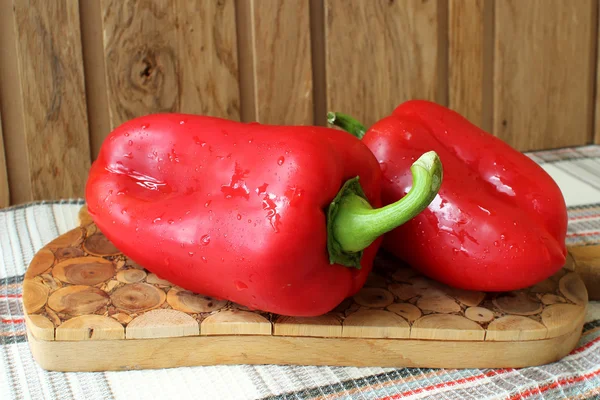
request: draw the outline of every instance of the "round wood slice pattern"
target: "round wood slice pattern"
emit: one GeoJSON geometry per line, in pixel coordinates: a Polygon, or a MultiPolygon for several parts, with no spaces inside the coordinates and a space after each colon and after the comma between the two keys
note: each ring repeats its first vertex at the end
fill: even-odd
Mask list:
{"type": "Polygon", "coordinates": [[[363,288],[326,315],[308,318],[282,316],[255,310],[221,299],[217,299],[188,291],[170,283],[127,258],[100,232],[87,213],[84,205],[79,215],[81,226],[59,237],[36,253],[28,268],[23,285],[23,298],[28,329],[38,338],[45,340],[105,340],[204,335],[265,335],[307,337],[372,338],[468,341],[516,341],[545,339],[560,336],[580,328],[587,304],[587,292],[579,276],[566,267],[547,280],[529,288],[513,292],[489,293],[462,290],[450,287],[421,275],[406,265],[381,251],[376,258],[374,270],[363,288]]]}

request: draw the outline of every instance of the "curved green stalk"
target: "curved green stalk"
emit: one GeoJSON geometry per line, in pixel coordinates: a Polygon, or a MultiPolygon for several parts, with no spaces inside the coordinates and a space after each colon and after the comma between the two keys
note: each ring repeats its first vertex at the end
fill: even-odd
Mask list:
{"type": "Polygon", "coordinates": [[[368,202],[356,177],[347,181],[329,207],[328,214],[328,247],[330,262],[352,267],[359,268],[363,250],[371,244],[379,237],[412,219],[428,207],[438,193],[443,177],[443,170],[441,162],[438,156],[433,150],[424,154],[412,164],[410,169],[413,176],[413,185],[409,192],[399,201],[378,209],[373,209],[368,202]]]}
{"type": "Polygon", "coordinates": [[[337,126],[342,129],[350,133],[359,139],[363,138],[366,132],[366,128],[362,124],[352,117],[348,115],[342,113],[336,112],[327,112],[327,120],[329,124],[337,126]]]}

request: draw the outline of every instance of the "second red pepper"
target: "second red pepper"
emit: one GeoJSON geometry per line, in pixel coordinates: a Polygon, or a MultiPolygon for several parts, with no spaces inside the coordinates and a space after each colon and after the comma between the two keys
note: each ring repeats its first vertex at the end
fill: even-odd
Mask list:
{"type": "Polygon", "coordinates": [[[507,291],[519,289],[535,284],[552,275],[564,265],[566,256],[565,238],[567,229],[567,209],[560,189],[551,177],[536,163],[501,140],[482,130],[454,111],[431,102],[414,100],[400,105],[387,117],[379,121],[367,130],[347,115],[330,113],[329,121],[359,136],[378,159],[384,177],[382,195],[383,204],[388,204],[402,198],[411,187],[410,175],[406,173],[408,167],[425,149],[437,151],[444,166],[444,181],[437,196],[424,212],[385,236],[384,248],[430,277],[458,288],[487,291],[507,291]]]}

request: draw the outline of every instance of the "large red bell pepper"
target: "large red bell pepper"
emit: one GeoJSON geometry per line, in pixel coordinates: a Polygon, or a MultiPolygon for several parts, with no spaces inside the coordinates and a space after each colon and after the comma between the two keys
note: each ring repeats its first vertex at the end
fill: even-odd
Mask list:
{"type": "Polygon", "coordinates": [[[445,107],[428,101],[415,100],[403,103],[394,110],[391,115],[380,120],[367,130],[358,122],[345,114],[328,113],[328,121],[358,136],[371,150],[379,161],[384,176],[382,198],[384,204],[392,203],[403,197],[411,187],[411,178],[406,172],[408,167],[424,149],[437,151],[444,166],[444,181],[436,197],[426,210],[407,223],[385,235],[383,247],[428,276],[452,286],[465,289],[489,291],[506,291],[520,289],[542,281],[553,274],[564,265],[566,256],[565,239],[567,227],[567,212],[563,195],[554,180],[536,163],[501,140],[479,128],[457,113],[445,107]]]}
{"type": "Polygon", "coordinates": [[[414,189],[401,201],[380,209],[381,173],[376,159],[361,141],[339,130],[321,127],[298,127],[245,124],[217,118],[172,113],[152,115],[134,119],[116,128],[103,143],[99,156],[92,166],[86,188],[87,205],[92,218],[103,233],[126,255],[159,276],[190,291],[232,301],[250,308],[294,316],[316,316],[327,312],[363,287],[384,233],[412,218],[427,206],[439,189],[442,172],[436,153],[428,152],[407,168],[414,174],[414,189]]]}

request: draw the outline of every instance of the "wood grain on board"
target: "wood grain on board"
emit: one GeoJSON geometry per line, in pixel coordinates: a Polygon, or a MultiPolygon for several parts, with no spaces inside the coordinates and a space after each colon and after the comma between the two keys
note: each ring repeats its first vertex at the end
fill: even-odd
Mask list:
{"type": "Polygon", "coordinates": [[[170,337],[150,339],[57,341],[46,341],[28,331],[28,342],[35,360],[45,369],[59,371],[95,371],[170,368],[189,366],[211,365],[270,364],[366,367],[471,368],[516,368],[542,365],[557,361],[565,356],[577,345],[582,332],[576,330],[569,334],[548,339],[511,342],[463,341],[451,342],[446,341],[411,339],[398,340],[363,338],[343,338],[271,336],[258,335],[241,338],[235,335],[170,337]]]}
{"type": "Polygon", "coordinates": [[[78,1],[50,2],[34,0],[28,2],[13,1],[13,13],[17,43],[16,52],[20,77],[19,94],[23,102],[23,116],[26,152],[29,166],[29,176],[27,181],[31,182],[33,200],[82,196],[90,161],[90,156],[84,84],[78,1]]]}
{"type": "Polygon", "coordinates": [[[351,114],[367,126],[386,116],[400,103],[415,98],[431,100],[446,104],[447,91],[446,50],[446,6],[444,2],[414,0],[396,1],[326,0],[325,5],[325,28],[327,103],[328,110],[351,114]]]}
{"type": "MultiPolygon", "coordinates": [[[[288,317],[251,309],[234,303],[190,292],[156,276],[120,253],[89,219],[83,207],[80,216],[82,226],[60,236],[36,253],[27,271],[23,285],[23,298],[29,334],[47,343],[67,341],[105,341],[109,347],[114,339],[123,342],[122,350],[112,353],[117,360],[125,351],[136,351],[135,339],[183,338],[189,336],[199,338],[234,337],[240,342],[247,342],[247,353],[259,357],[261,349],[251,347],[256,337],[286,338],[273,340],[273,345],[282,346],[278,362],[293,363],[298,360],[295,348],[306,338],[328,339],[332,347],[345,348],[351,339],[393,341],[404,341],[409,348],[417,345],[413,340],[426,340],[435,346],[440,343],[490,343],[492,349],[499,342],[507,343],[500,356],[484,360],[465,359],[462,366],[502,363],[507,367],[537,362],[538,354],[524,352],[518,361],[512,357],[506,358],[505,350],[529,341],[538,353],[541,339],[547,345],[556,346],[555,339],[572,340],[572,335],[580,334],[587,301],[586,289],[578,275],[566,267],[544,282],[525,290],[503,293],[488,293],[459,290],[428,279],[383,253],[378,255],[374,270],[363,288],[330,312],[317,317],[288,317]]],[[[344,359],[332,358],[328,361],[337,365],[366,365],[374,359],[355,356],[351,354],[344,359]]],[[[423,360],[395,357],[396,361],[382,360],[385,365],[420,365],[423,360]]],[[[154,366],[165,367],[165,360],[155,360],[154,366]]],[[[259,362],[258,358],[249,355],[245,362],[259,362]]],[[[47,348],[40,357],[44,358],[55,350],[47,348]]],[[[556,350],[547,348],[545,360],[556,350]]],[[[61,360],[51,368],[65,368],[61,360]]],[[[83,370],[96,367],[88,363],[83,370]]],[[[42,342],[32,341],[42,349],[42,342]]],[[[215,364],[219,357],[211,355],[215,364]]]]}
{"type": "Polygon", "coordinates": [[[7,207],[10,203],[10,198],[9,185],[7,171],[4,145],[2,129],[2,119],[0,114],[0,208],[7,207]]]}
{"type": "Polygon", "coordinates": [[[593,34],[596,25],[594,11],[596,6],[594,0],[571,1],[553,0],[496,0],[495,5],[494,103],[494,115],[493,130],[496,135],[522,151],[578,145],[592,141],[593,103],[593,63],[595,59],[591,50],[596,39],[593,34]]]}
{"type": "Polygon", "coordinates": [[[448,73],[449,95],[449,107],[462,115],[474,124],[485,129],[489,129],[491,121],[486,118],[491,111],[492,103],[486,99],[492,96],[492,91],[485,91],[489,86],[488,81],[491,76],[491,52],[493,45],[492,31],[486,25],[486,0],[465,1],[461,0],[450,0],[449,4],[448,73]]]}
{"type": "Polygon", "coordinates": [[[313,124],[313,84],[312,80],[309,2],[278,0],[266,2],[252,0],[250,6],[251,30],[253,59],[255,116],[259,122],[271,124],[313,124]]]}
{"type": "Polygon", "coordinates": [[[105,66],[111,129],[128,120],[138,116],[160,112],[183,112],[239,119],[239,91],[237,78],[238,68],[234,0],[225,0],[216,2],[173,0],[157,2],[146,0],[125,2],[114,0],[102,0],[101,5],[105,60],[105,66]]]}

